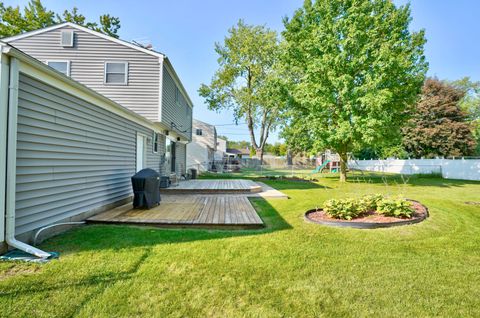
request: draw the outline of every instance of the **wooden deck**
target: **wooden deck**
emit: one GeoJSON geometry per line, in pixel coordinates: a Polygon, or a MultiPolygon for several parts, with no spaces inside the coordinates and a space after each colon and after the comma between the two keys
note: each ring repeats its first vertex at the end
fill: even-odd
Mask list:
{"type": "Polygon", "coordinates": [[[125,205],[96,215],[88,219],[87,222],[92,223],[140,224],[158,226],[202,227],[215,228],[258,228],[263,227],[263,222],[255,210],[246,196],[207,196],[185,195],[163,195],[161,204],[158,206],[149,210],[137,209],[133,209],[131,204],[125,205]]]}
{"type": "Polygon", "coordinates": [[[224,193],[222,194],[235,193],[257,193],[262,191],[262,186],[250,180],[243,180],[239,179],[237,180],[192,180],[182,181],[178,184],[165,189],[161,189],[161,193],[179,193],[202,194],[217,194],[224,193]]]}

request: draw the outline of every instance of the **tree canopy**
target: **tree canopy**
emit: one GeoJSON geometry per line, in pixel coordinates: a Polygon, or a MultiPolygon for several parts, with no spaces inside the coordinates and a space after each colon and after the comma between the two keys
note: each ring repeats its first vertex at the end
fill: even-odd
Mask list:
{"type": "Polygon", "coordinates": [[[476,143],[472,134],[471,125],[468,114],[460,108],[465,95],[465,90],[451,85],[434,78],[426,79],[422,92],[422,98],[416,106],[416,110],[403,131],[404,135],[404,143],[406,151],[413,157],[458,156],[465,156],[474,154],[476,143]]]}
{"type": "Polygon", "coordinates": [[[40,0],[32,0],[23,8],[23,13],[19,6],[7,6],[2,2],[0,2],[0,38],[7,37],[43,28],[63,22],[72,22],[91,29],[108,35],[113,37],[118,38],[118,31],[120,27],[120,21],[118,17],[114,17],[108,14],[101,15],[98,22],[87,22],[85,16],[79,13],[75,6],[71,11],[65,10],[63,13],[59,14],[49,10],[42,4],[40,0]]]}
{"type": "Polygon", "coordinates": [[[465,93],[464,98],[460,101],[459,106],[461,109],[467,113],[469,121],[471,121],[473,130],[473,134],[477,144],[475,155],[480,155],[480,81],[472,81],[469,77],[465,77],[461,79],[449,82],[453,86],[461,90],[465,93]]]}
{"type": "Polygon", "coordinates": [[[276,74],[275,66],[278,59],[279,46],[277,33],[263,26],[246,25],[241,19],[237,24],[229,30],[223,44],[215,43],[215,50],[218,55],[219,68],[214,75],[209,85],[202,84],[199,90],[199,94],[204,97],[210,109],[219,111],[223,109],[229,109],[233,110],[236,122],[241,119],[246,121],[250,136],[250,142],[257,155],[262,158],[265,145],[271,131],[278,125],[282,112],[282,86],[278,85],[279,78],[276,74]],[[256,128],[260,132],[258,137],[256,133],[256,128]]]}
{"type": "Polygon", "coordinates": [[[407,117],[408,110],[414,103],[420,91],[428,66],[424,58],[423,47],[425,42],[424,31],[414,32],[409,31],[410,10],[408,5],[397,7],[389,0],[355,0],[315,1],[306,0],[303,7],[297,10],[291,19],[285,19],[283,64],[289,75],[289,91],[293,102],[289,108],[290,122],[282,134],[291,149],[311,149],[315,151],[331,149],[337,152],[341,159],[341,181],[346,180],[347,156],[349,152],[373,145],[388,144],[397,144],[401,142],[400,128],[407,117]]]}

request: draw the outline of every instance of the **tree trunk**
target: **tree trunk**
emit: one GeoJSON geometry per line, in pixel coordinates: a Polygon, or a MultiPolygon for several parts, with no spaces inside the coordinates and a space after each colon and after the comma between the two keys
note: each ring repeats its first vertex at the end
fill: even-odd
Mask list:
{"type": "Polygon", "coordinates": [[[263,149],[259,148],[256,148],[256,155],[260,160],[261,164],[263,164],[263,149]]]}
{"type": "Polygon", "coordinates": [[[341,152],[343,153],[339,153],[340,159],[340,182],[346,182],[347,180],[347,171],[348,165],[347,160],[348,162],[348,156],[346,152],[341,152]]]}

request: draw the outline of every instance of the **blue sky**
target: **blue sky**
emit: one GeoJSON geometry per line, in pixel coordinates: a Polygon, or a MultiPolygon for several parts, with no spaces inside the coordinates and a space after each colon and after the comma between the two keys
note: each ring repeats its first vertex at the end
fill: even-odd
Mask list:
{"type": "MultiPolygon", "coordinates": [[[[302,5],[303,0],[244,0],[240,1],[214,0],[193,1],[195,0],[158,1],[136,0],[135,2],[123,0],[111,1],[71,0],[42,0],[48,9],[59,12],[76,6],[89,20],[96,20],[100,14],[108,13],[121,18],[120,38],[127,40],[134,40],[152,43],[156,49],[168,55],[195,105],[194,117],[217,125],[219,134],[228,135],[230,140],[248,140],[248,132],[245,126],[234,126],[232,113],[228,111],[217,113],[208,110],[196,92],[201,83],[208,83],[217,67],[214,43],[223,40],[228,29],[240,19],[244,19],[248,24],[263,24],[280,32],[283,28],[282,17],[291,16],[295,9],[302,5]]],[[[478,22],[478,12],[480,12],[480,1],[472,0],[412,0],[412,30],[426,29],[426,55],[430,65],[429,75],[436,76],[442,79],[457,79],[467,75],[476,80],[480,80],[480,65],[479,61],[480,43],[480,30],[478,22]]],[[[24,5],[28,0],[4,2],[8,5],[24,5]]],[[[394,0],[398,4],[406,4],[407,0],[394,0]]],[[[269,142],[278,140],[274,133],[269,142]]]]}

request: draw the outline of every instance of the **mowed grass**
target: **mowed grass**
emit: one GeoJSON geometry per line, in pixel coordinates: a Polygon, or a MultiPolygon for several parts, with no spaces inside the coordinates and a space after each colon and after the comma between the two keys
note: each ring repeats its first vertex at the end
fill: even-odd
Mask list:
{"type": "Polygon", "coordinates": [[[439,178],[411,178],[406,185],[400,178],[388,177],[388,186],[379,177],[367,176],[342,185],[333,178],[321,178],[319,182],[264,181],[290,195],[290,200],[251,200],[268,227],[263,230],[241,231],[177,230],[119,226],[86,226],[53,238],[41,244],[43,249],[62,253],[60,259],[41,265],[18,263],[0,263],[0,316],[23,317],[77,316],[82,317],[327,317],[373,316],[380,317],[453,317],[480,316],[480,206],[464,203],[468,201],[480,202],[480,182],[443,180],[439,178]],[[355,196],[374,192],[401,194],[424,203],[430,210],[430,218],[419,224],[388,229],[364,230],[327,227],[305,222],[303,216],[306,210],[322,205],[323,200],[333,197],[355,196]]]}

